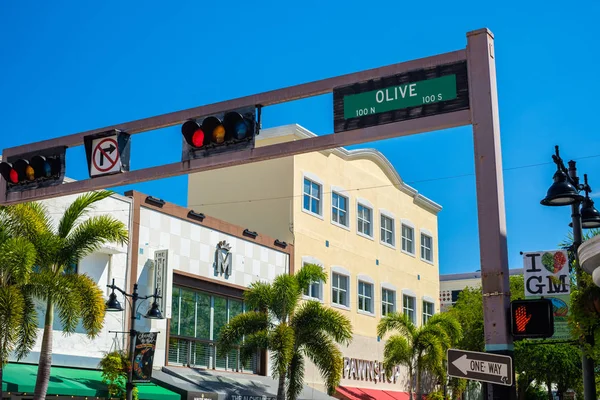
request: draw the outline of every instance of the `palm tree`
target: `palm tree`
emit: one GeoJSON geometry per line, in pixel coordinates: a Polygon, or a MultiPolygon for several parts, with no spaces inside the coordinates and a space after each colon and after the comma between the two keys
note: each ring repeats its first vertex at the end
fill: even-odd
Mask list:
{"type": "Polygon", "coordinates": [[[445,373],[443,364],[446,356],[446,351],[455,341],[459,339],[462,333],[460,325],[453,317],[447,314],[436,314],[418,329],[407,315],[394,312],[386,315],[379,323],[377,329],[379,337],[383,337],[387,333],[393,330],[399,332],[389,337],[384,348],[384,369],[389,375],[396,365],[404,365],[408,368],[409,380],[409,392],[411,400],[413,395],[413,380],[416,375],[416,390],[418,399],[422,399],[422,373],[427,371],[439,376],[443,377],[445,373]]]}
{"type": "Polygon", "coordinates": [[[125,225],[120,221],[107,214],[85,217],[94,204],[110,196],[113,192],[101,191],[82,194],[67,208],[55,227],[52,222],[46,207],[39,203],[24,203],[7,207],[2,221],[10,232],[21,235],[34,245],[37,252],[36,263],[37,271],[32,277],[32,294],[46,303],[46,310],[34,399],[39,400],[45,399],[49,380],[52,360],[52,339],[55,308],[58,312],[64,333],[73,333],[80,319],[88,337],[93,338],[97,336],[104,324],[105,308],[103,292],[94,281],[86,275],[68,272],[69,266],[76,264],[84,257],[98,249],[103,244],[111,242],[123,244],[128,242],[128,233],[125,225]]]}
{"type": "Polygon", "coordinates": [[[273,375],[279,379],[277,400],[296,400],[303,387],[305,356],[316,365],[324,379],[329,394],[333,394],[340,381],[343,365],[342,353],[336,344],[349,344],[352,337],[352,330],[350,320],[337,311],[326,307],[317,301],[302,301],[302,293],[312,282],[319,281],[326,282],[327,275],[319,265],[307,264],[294,276],[285,274],[277,276],[272,283],[254,282],[245,293],[245,299],[248,309],[253,310],[234,317],[221,331],[219,343],[219,354],[225,354],[241,343],[241,358],[244,363],[257,348],[270,350],[273,363],[273,375]]]}
{"type": "Polygon", "coordinates": [[[28,286],[36,256],[35,248],[30,242],[23,238],[10,236],[5,225],[0,224],[0,399],[3,399],[2,386],[2,371],[8,360],[9,354],[16,350],[17,360],[26,356],[35,343],[37,330],[37,318],[32,297],[28,286]]]}

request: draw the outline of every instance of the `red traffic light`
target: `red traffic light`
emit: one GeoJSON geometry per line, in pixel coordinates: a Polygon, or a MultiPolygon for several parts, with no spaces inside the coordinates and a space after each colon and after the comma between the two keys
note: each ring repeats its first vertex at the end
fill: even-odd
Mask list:
{"type": "Polygon", "coordinates": [[[554,335],[554,313],[552,301],[548,299],[533,299],[529,300],[516,300],[511,302],[511,328],[512,334],[515,339],[532,338],[547,338],[554,335]]]}
{"type": "Polygon", "coordinates": [[[192,120],[187,121],[182,125],[181,130],[183,136],[187,144],[191,147],[191,151],[203,148],[209,151],[209,149],[215,149],[221,146],[228,146],[228,151],[238,148],[245,148],[249,146],[245,143],[252,141],[252,146],[254,137],[256,124],[255,119],[255,107],[249,107],[247,108],[218,114],[206,117],[200,121],[192,120]]]}
{"type": "Polygon", "coordinates": [[[0,162],[0,174],[7,183],[7,190],[17,190],[30,189],[39,186],[43,187],[61,182],[64,175],[64,152],[66,148],[45,150],[44,153],[53,155],[45,156],[40,154],[36,154],[30,157],[26,155],[17,156],[15,161],[9,162],[0,162]]]}

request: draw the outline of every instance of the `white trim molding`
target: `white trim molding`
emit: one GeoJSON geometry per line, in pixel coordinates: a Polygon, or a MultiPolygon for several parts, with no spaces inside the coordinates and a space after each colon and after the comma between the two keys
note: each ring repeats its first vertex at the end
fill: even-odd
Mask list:
{"type": "Polygon", "coordinates": [[[417,297],[416,293],[412,290],[411,289],[403,288],[401,291],[402,295],[406,295],[412,297],[417,298],[417,297]]]}
{"type": "Polygon", "coordinates": [[[390,290],[391,291],[398,292],[398,290],[396,286],[390,283],[384,282],[383,281],[380,285],[382,289],[390,290]]]}
{"type": "Polygon", "coordinates": [[[364,274],[358,274],[357,277],[357,281],[361,281],[375,285],[375,281],[369,276],[364,274]]]}
{"type": "Polygon", "coordinates": [[[318,259],[312,256],[302,256],[301,261],[303,267],[303,264],[308,263],[312,264],[316,264],[320,266],[324,269],[324,264],[318,259]]]}
{"type": "Polygon", "coordinates": [[[350,277],[351,275],[349,271],[345,268],[340,266],[335,265],[331,267],[331,271],[333,274],[333,272],[350,277]]]}
{"type": "Polygon", "coordinates": [[[422,300],[427,302],[432,303],[434,304],[434,308],[435,306],[435,299],[432,297],[425,295],[423,297],[422,295],[422,300]]]}

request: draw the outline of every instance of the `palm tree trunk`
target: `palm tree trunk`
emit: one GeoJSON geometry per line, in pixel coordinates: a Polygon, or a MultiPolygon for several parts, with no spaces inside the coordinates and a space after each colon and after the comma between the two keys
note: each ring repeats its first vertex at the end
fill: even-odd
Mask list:
{"type": "Polygon", "coordinates": [[[418,400],[422,400],[422,396],[421,379],[422,378],[421,375],[422,370],[421,370],[420,366],[417,366],[416,377],[416,386],[417,398],[418,400]]]}
{"type": "Polygon", "coordinates": [[[286,380],[285,372],[281,373],[280,371],[279,375],[279,379],[277,395],[277,400],[285,400],[285,378],[286,380]]]}
{"type": "Polygon", "coordinates": [[[52,331],[54,312],[54,305],[52,299],[48,297],[47,304],[43,336],[40,353],[36,383],[34,394],[34,400],[45,400],[50,376],[52,360],[52,331]]]}
{"type": "Polygon", "coordinates": [[[0,400],[4,399],[3,398],[3,391],[2,387],[3,377],[3,361],[0,361],[0,400]]]}
{"type": "Polygon", "coordinates": [[[552,389],[551,383],[550,380],[548,380],[547,385],[548,398],[549,400],[553,400],[552,389]]]}

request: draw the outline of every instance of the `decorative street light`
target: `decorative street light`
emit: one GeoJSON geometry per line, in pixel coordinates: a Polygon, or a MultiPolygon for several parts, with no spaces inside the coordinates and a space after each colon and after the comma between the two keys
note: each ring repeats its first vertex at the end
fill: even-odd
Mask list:
{"type": "Polygon", "coordinates": [[[110,312],[121,312],[124,310],[117,298],[115,291],[116,290],[122,293],[127,301],[127,297],[131,298],[130,302],[131,308],[131,328],[129,332],[130,334],[130,360],[131,364],[128,373],[126,388],[126,400],[132,400],[133,390],[134,386],[132,381],[133,377],[133,370],[135,346],[135,341],[137,333],[135,329],[136,315],[137,313],[136,304],[138,300],[145,300],[149,298],[155,298],[150,308],[144,317],[150,319],[163,319],[163,318],[156,300],[163,297],[158,294],[158,289],[155,289],[155,293],[153,295],[143,296],[138,296],[138,283],[134,284],[133,293],[129,294],[120,288],[116,286],[113,279],[112,284],[106,287],[113,289],[106,304],[106,310],[110,312]]]}
{"type": "MultiPolygon", "coordinates": [[[[594,201],[588,196],[592,190],[588,184],[587,175],[584,173],[584,183],[580,184],[576,168],[576,161],[568,161],[569,169],[565,168],[563,161],[559,155],[559,147],[555,145],[555,153],[552,157],[554,162],[557,166],[557,170],[554,175],[554,182],[548,190],[545,198],[540,203],[546,206],[561,206],[570,205],[572,213],[572,222],[568,225],[573,228],[573,249],[577,263],[579,265],[578,249],[583,240],[583,229],[600,228],[600,213],[594,206],[594,201]],[[580,195],[581,190],[585,192],[585,196],[580,195]]],[[[594,370],[594,360],[586,355],[582,347],[582,368],[585,400],[596,400],[596,392],[594,370]]],[[[581,280],[579,269],[577,269],[577,286],[579,287],[581,280]]],[[[585,340],[589,343],[593,338],[586,334],[585,340]]]]}

